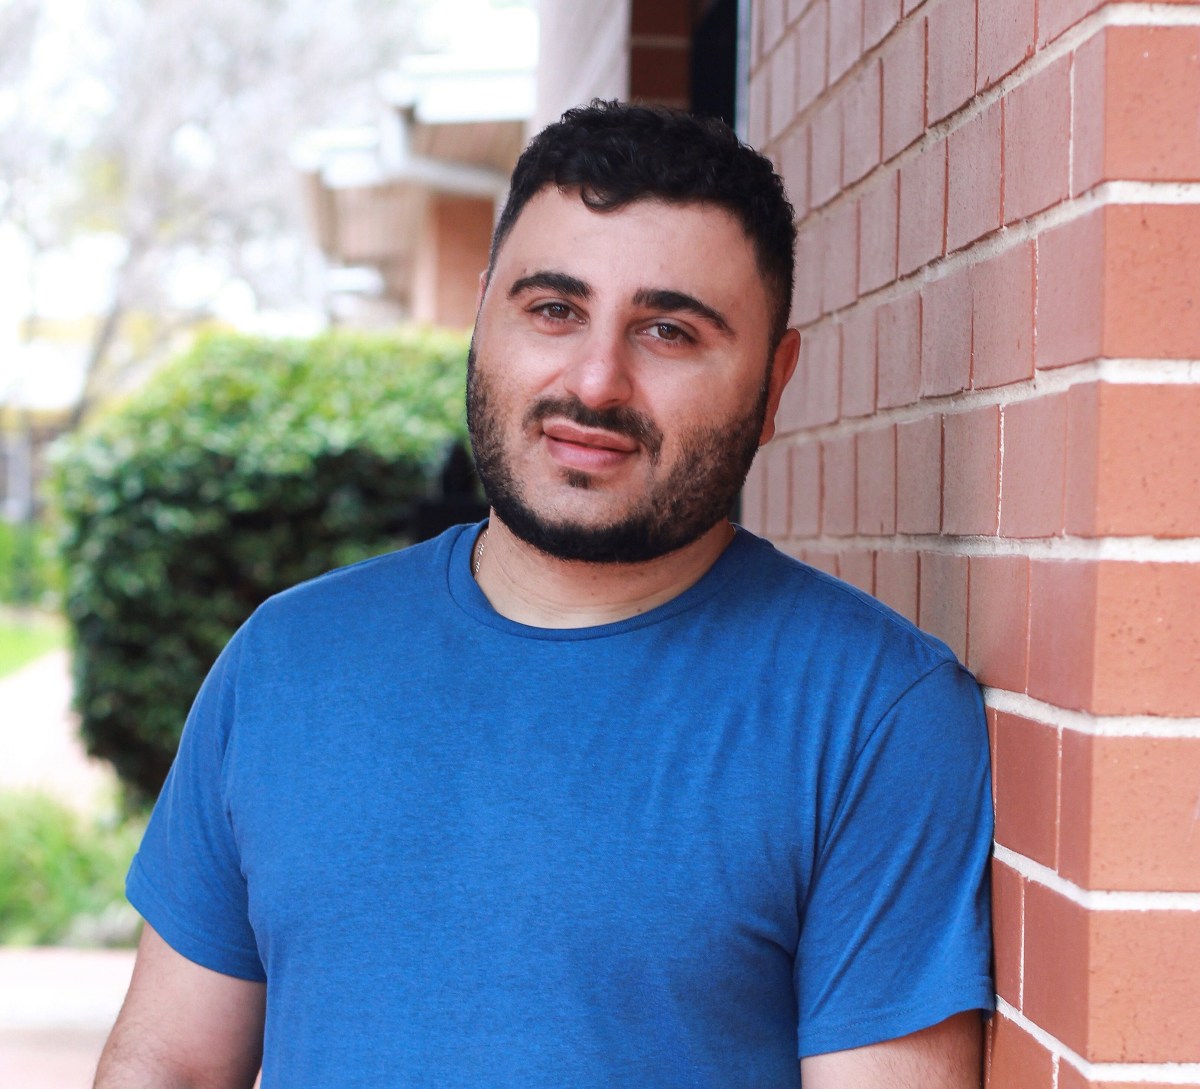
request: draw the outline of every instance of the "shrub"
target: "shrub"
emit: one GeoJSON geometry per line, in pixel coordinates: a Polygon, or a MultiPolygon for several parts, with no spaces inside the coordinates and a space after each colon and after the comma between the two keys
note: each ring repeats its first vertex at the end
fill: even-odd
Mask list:
{"type": "Polygon", "coordinates": [[[11,523],[0,519],[0,603],[11,605],[45,605],[51,603],[59,587],[56,557],[46,529],[38,523],[11,523]]]}
{"type": "Polygon", "coordinates": [[[144,820],[126,821],[86,819],[46,796],[29,793],[0,794],[0,944],[45,944],[63,942],[86,934],[103,943],[106,929],[127,941],[132,935],[132,921],[111,922],[124,910],[123,879],[144,828],[144,820]]]}
{"type": "Polygon", "coordinates": [[[110,760],[135,798],[154,798],[169,768],[187,709],[204,675],[233,631],[267,597],[306,578],[404,544],[411,505],[425,493],[450,441],[464,438],[463,399],[466,343],[458,335],[410,332],[390,336],[335,334],[308,341],[278,341],[222,335],[206,338],[70,447],[60,460],[56,485],[65,529],[66,607],[75,645],[76,696],[84,738],[93,754],[110,760]]]}

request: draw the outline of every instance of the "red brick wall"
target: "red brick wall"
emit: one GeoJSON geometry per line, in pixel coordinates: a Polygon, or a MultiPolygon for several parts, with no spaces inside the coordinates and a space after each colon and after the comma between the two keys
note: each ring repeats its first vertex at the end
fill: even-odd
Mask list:
{"type": "Polygon", "coordinates": [[[1095,1089],[1119,1085],[1200,1085],[1200,534],[1200,3],[1104,4],[1094,0],[756,0],[752,7],[750,138],[781,166],[801,219],[798,284],[791,316],[805,337],[798,373],[780,409],[780,437],[761,454],[745,494],[745,520],[792,552],[879,596],[952,645],[985,684],[993,740],[998,848],[994,869],[999,1016],[991,1022],[989,1084],[996,1089],[1095,1089]]]}

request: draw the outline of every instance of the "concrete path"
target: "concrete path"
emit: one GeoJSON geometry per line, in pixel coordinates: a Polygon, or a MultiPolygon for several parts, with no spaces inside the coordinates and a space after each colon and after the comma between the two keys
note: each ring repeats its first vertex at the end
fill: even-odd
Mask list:
{"type": "Polygon", "coordinates": [[[20,950],[0,949],[0,1089],[86,1089],[90,1086],[101,1049],[122,1002],[131,975],[134,955],[132,951],[41,949],[20,950]]]}
{"type": "Polygon", "coordinates": [[[61,650],[49,653],[15,673],[0,679],[0,790],[29,789],[44,791],[83,811],[92,810],[110,796],[115,786],[115,776],[108,764],[90,759],[78,738],[76,716],[70,711],[71,689],[68,652],[61,650]]]}
{"type": "MultiPolygon", "coordinates": [[[[121,1004],[132,971],[133,951],[0,948],[0,1089],[88,1089],[101,1049],[121,1004]]],[[[108,765],[89,759],[76,734],[76,719],[70,710],[69,660],[65,651],[55,651],[0,681],[0,790],[42,790],[85,812],[103,804],[115,788],[115,778],[108,765]]]]}

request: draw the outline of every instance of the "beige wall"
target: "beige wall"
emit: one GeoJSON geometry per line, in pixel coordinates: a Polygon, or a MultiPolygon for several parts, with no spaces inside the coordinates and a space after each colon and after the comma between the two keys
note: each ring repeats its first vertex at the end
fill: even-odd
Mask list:
{"type": "Polygon", "coordinates": [[[630,0],[590,3],[573,0],[543,0],[539,6],[540,24],[540,48],[536,113],[529,126],[532,134],[561,115],[565,109],[595,97],[624,99],[629,93],[629,66],[630,0]]]}

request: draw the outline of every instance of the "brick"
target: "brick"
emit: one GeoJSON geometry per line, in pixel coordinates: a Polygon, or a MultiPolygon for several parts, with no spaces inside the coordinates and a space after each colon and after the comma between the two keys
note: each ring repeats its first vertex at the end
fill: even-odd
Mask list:
{"type": "Polygon", "coordinates": [[[834,205],[825,218],[823,230],[822,268],[824,288],[822,296],[822,311],[827,313],[841,309],[853,303],[857,297],[858,269],[858,203],[848,196],[834,205]]]}
{"type": "Polygon", "coordinates": [[[841,413],[842,418],[866,416],[874,413],[876,394],[876,315],[874,306],[862,304],[853,309],[842,326],[841,413]]]}
{"type": "Polygon", "coordinates": [[[755,147],[763,147],[769,140],[768,126],[769,122],[768,74],[765,68],[759,68],[750,78],[749,91],[748,142],[755,147]]]}
{"type": "Polygon", "coordinates": [[[688,100],[690,89],[690,55],[684,40],[679,47],[636,45],[631,46],[629,56],[630,97],[643,100],[672,102],[688,100]]]}
{"type": "Polygon", "coordinates": [[[783,139],[780,150],[779,172],[785,183],[789,199],[792,204],[798,219],[803,219],[807,214],[809,206],[809,139],[810,131],[807,126],[801,126],[790,133],[783,139]]]}
{"type": "Polygon", "coordinates": [[[859,295],[866,294],[894,281],[897,273],[898,206],[899,176],[895,170],[890,170],[880,178],[873,179],[859,200],[859,295]]]}
{"type": "Polygon", "coordinates": [[[1071,88],[1070,57],[1062,57],[1014,89],[1004,100],[1004,166],[1003,215],[1005,224],[1022,220],[1065,199],[1070,192],[1071,118],[1071,88]]]}
{"type": "Polygon", "coordinates": [[[1200,387],[1188,385],[1142,385],[1102,383],[1071,387],[1068,413],[1069,487],[1066,528],[1071,533],[1088,536],[1153,535],[1159,537],[1200,537],[1200,387]]]}
{"type": "Polygon", "coordinates": [[[1064,488],[1067,430],[1067,394],[1060,393],[1008,405],[1002,410],[1003,454],[1001,468],[1001,496],[1000,535],[1012,538],[1050,537],[1061,534],[1064,523],[1064,488]]]}
{"type": "Polygon", "coordinates": [[[795,42],[790,39],[774,51],[767,62],[769,88],[768,93],[769,125],[768,130],[772,139],[784,131],[792,122],[795,116],[795,85],[796,77],[795,42]]]}
{"type": "Polygon", "coordinates": [[[851,549],[840,554],[838,577],[871,595],[874,589],[874,555],[871,551],[851,549]]]}
{"type": "Polygon", "coordinates": [[[1066,878],[1086,887],[1132,890],[1200,891],[1200,852],[1195,848],[1197,785],[1200,781],[1200,738],[1097,737],[1069,732],[1064,735],[1062,782],[1061,871],[1066,878]]]}
{"type": "Polygon", "coordinates": [[[1184,181],[1200,179],[1200,127],[1195,123],[1200,110],[1200,27],[1110,27],[1106,32],[1105,179],[1184,181]]]}
{"type": "Polygon", "coordinates": [[[999,439],[999,410],[995,405],[945,416],[944,425],[942,532],[951,535],[995,535],[998,527],[999,439]]]}
{"type": "Polygon", "coordinates": [[[1068,534],[1080,536],[1095,536],[1098,516],[1097,489],[1099,457],[1099,410],[1100,388],[1098,383],[1080,383],[1070,387],[1067,393],[1067,453],[1064,476],[1064,528],[1068,534]]]}
{"type": "Polygon", "coordinates": [[[1024,949],[1023,1012],[1033,1021],[1081,1055],[1087,1051],[1089,988],[1088,911],[1046,887],[1032,881],[1026,883],[1024,899],[1024,949]]]}
{"type": "Polygon", "coordinates": [[[819,442],[809,441],[790,447],[792,492],[790,508],[791,512],[790,535],[798,537],[813,537],[820,534],[821,500],[821,448],[819,442]]]}
{"type": "Polygon", "coordinates": [[[1013,1022],[998,1013],[993,1030],[988,1083],[989,1089],[1055,1089],[1053,1055],[1036,1040],[1013,1022]]]}
{"type": "Polygon", "coordinates": [[[1106,37],[1101,32],[1084,42],[1075,53],[1072,65],[1072,134],[1071,192],[1074,196],[1086,192],[1102,180],[1105,174],[1106,78],[1106,37]]]}
{"type": "Polygon", "coordinates": [[[1035,0],[984,0],[978,4],[978,56],[976,89],[983,89],[997,82],[1033,54],[1035,38],[1035,0]]]}
{"type": "Polygon", "coordinates": [[[1105,209],[1106,263],[1105,355],[1117,357],[1146,358],[1200,358],[1200,278],[1196,274],[1196,256],[1200,251],[1200,205],[1124,205],[1105,209]]]}
{"type": "Polygon", "coordinates": [[[913,403],[919,398],[920,388],[921,315],[919,292],[912,291],[878,307],[878,351],[877,403],[880,408],[895,407],[913,403]]]}
{"type": "Polygon", "coordinates": [[[895,427],[883,427],[861,432],[856,437],[856,524],[859,534],[875,536],[895,534],[896,474],[895,427]]]}
{"type": "Polygon", "coordinates": [[[810,165],[810,194],[813,207],[821,207],[841,192],[842,136],[842,114],[840,105],[835,99],[824,103],[815,110],[811,126],[810,165]]]}
{"type": "Polygon", "coordinates": [[[921,396],[941,396],[959,392],[970,386],[972,344],[972,310],[970,282],[967,267],[961,267],[938,279],[929,281],[922,288],[921,396]]]}
{"type": "Polygon", "coordinates": [[[791,489],[790,456],[788,448],[780,442],[772,442],[758,452],[758,460],[764,462],[765,476],[765,529],[767,537],[778,540],[787,537],[789,529],[791,489]]]}
{"type": "Polygon", "coordinates": [[[919,534],[934,534],[940,531],[941,498],[942,421],[940,415],[935,414],[915,420],[898,424],[896,428],[896,529],[898,533],[919,534]]]}
{"type": "Polygon", "coordinates": [[[1194,603],[1200,599],[1200,566],[1181,563],[1092,562],[1033,560],[1031,571],[1031,602],[1029,694],[1066,708],[1111,715],[1195,716],[1200,709],[1200,672],[1194,668],[1200,657],[1200,633],[1194,623],[1194,603]]]}
{"type": "Polygon", "coordinates": [[[952,252],[999,228],[1001,221],[1001,107],[997,101],[948,137],[948,170],[946,250],[952,252]]]}
{"type": "Polygon", "coordinates": [[[1023,919],[1024,881],[1017,872],[998,860],[992,860],[992,892],[993,928],[997,993],[1013,1007],[1019,1009],[1021,1005],[1021,954],[1023,919]]]}
{"type": "Polygon", "coordinates": [[[830,550],[814,549],[804,549],[801,554],[801,558],[805,563],[838,578],[838,568],[839,554],[830,550]]]}
{"type": "Polygon", "coordinates": [[[1098,359],[1103,353],[1104,321],[1104,259],[1105,237],[1103,212],[1094,212],[1043,232],[1037,240],[1037,310],[1036,365],[1040,370],[1098,359]]]}
{"type": "Polygon", "coordinates": [[[1200,601],[1200,565],[1183,563],[1143,563],[1111,561],[1097,564],[1095,637],[1096,647],[1094,694],[1088,709],[1100,714],[1131,715],[1196,716],[1200,711],[1200,630],[1195,623],[1196,603],[1200,601]]]}
{"type": "Polygon", "coordinates": [[[881,114],[882,110],[880,65],[878,61],[873,61],[857,74],[852,85],[843,97],[844,114],[843,119],[844,146],[843,151],[843,185],[849,185],[862,179],[881,161],[881,114]]]}
{"type": "Polygon", "coordinates": [[[1052,41],[1089,14],[1102,6],[1108,0],[1054,0],[1054,3],[1041,3],[1038,18],[1038,44],[1039,48],[1052,41]]]}
{"type": "Polygon", "coordinates": [[[857,62],[862,52],[862,0],[831,0],[829,7],[829,81],[833,85],[857,62]]]}
{"type": "Polygon", "coordinates": [[[966,654],[968,587],[968,561],[966,556],[943,553],[921,552],[919,567],[919,622],[922,629],[944,642],[960,660],[965,660],[966,654]]]}
{"type": "Polygon", "coordinates": [[[1019,693],[1025,692],[1027,684],[1029,612],[1029,561],[1025,556],[973,556],[970,561],[970,597],[968,621],[968,665],[982,685],[1019,693]]]}
{"type": "Polygon", "coordinates": [[[925,130],[925,25],[924,18],[912,21],[899,30],[885,46],[881,56],[883,89],[882,150],[884,161],[890,159],[916,140],[925,130]]]}
{"type": "Polygon", "coordinates": [[[1090,918],[1091,971],[1096,981],[1119,981],[1119,985],[1096,986],[1091,991],[1089,1037],[1085,1057],[1094,1062],[1200,1062],[1200,1038],[1193,1018],[1179,1013],[1200,1009],[1200,957],[1191,954],[1200,947],[1200,912],[1176,911],[1100,911],[1090,918]]]}
{"type": "Polygon", "coordinates": [[[976,47],[975,3],[957,0],[934,5],[928,16],[927,91],[927,119],[930,126],[956,111],[972,97],[975,85],[976,47]]]}
{"type": "MultiPolygon", "coordinates": [[[[674,36],[689,36],[692,30],[692,5],[686,0],[660,0],[654,4],[638,3],[633,4],[630,16],[630,32],[635,35],[674,36]]],[[[783,0],[770,0],[764,5],[756,5],[756,11],[762,8],[781,12],[783,0]]],[[[782,20],[781,15],[776,26],[773,21],[769,28],[772,42],[782,33],[782,20]]]]}
{"type": "Polygon", "coordinates": [[[795,286],[789,318],[789,324],[803,327],[820,316],[823,285],[822,264],[823,226],[819,220],[810,217],[798,227],[796,247],[795,274],[795,286]]]}
{"type": "Polygon", "coordinates": [[[828,10],[825,2],[812,5],[798,23],[794,35],[797,42],[795,104],[798,112],[806,109],[827,87],[827,54],[828,10]]]}
{"type": "Polygon", "coordinates": [[[760,535],[765,534],[765,501],[766,471],[763,463],[757,458],[748,475],[741,491],[739,521],[748,529],[760,535]]]}
{"type": "Polygon", "coordinates": [[[996,718],[996,765],[994,769],[994,788],[996,800],[996,842],[1050,868],[1055,868],[1058,824],[1059,739],[1056,728],[998,711],[996,718]]]}
{"type": "Polygon", "coordinates": [[[871,50],[889,34],[901,17],[901,0],[865,0],[863,20],[863,51],[871,50]]]}
{"type": "Polygon", "coordinates": [[[1090,705],[1095,667],[1094,652],[1094,628],[1096,616],[1096,568],[1091,562],[1033,560],[1030,573],[1030,632],[1028,693],[1032,696],[1068,709],[1082,709],[1090,705]]]}
{"type": "Polygon", "coordinates": [[[944,140],[926,148],[900,168],[900,205],[898,265],[900,274],[906,275],[940,256],[944,250],[946,167],[946,144],[944,140]]]}
{"type": "Polygon", "coordinates": [[[916,552],[904,550],[887,550],[876,553],[875,574],[875,594],[884,603],[914,623],[918,617],[918,556],[916,552]]]}
{"type": "Polygon", "coordinates": [[[972,385],[976,388],[996,387],[1030,378],[1033,374],[1034,252],[1032,243],[1022,243],[971,267],[973,342],[973,362],[972,385]]]}
{"type": "Polygon", "coordinates": [[[783,433],[835,422],[839,414],[840,362],[840,327],[829,321],[813,328],[803,339],[796,371],[783,393],[777,418],[778,430],[783,433]]]}
{"type": "Polygon", "coordinates": [[[854,435],[847,435],[822,442],[822,526],[824,534],[831,536],[847,536],[854,534],[856,513],[855,483],[856,479],[854,435]]]}
{"type": "MultiPolygon", "coordinates": [[[[760,54],[765,55],[774,50],[784,33],[786,13],[784,0],[760,0],[752,9],[751,17],[757,25],[760,54]]],[[[638,28],[654,20],[666,25],[671,18],[667,13],[657,11],[659,4],[633,3],[630,28],[633,34],[677,34],[682,32],[675,28],[654,30],[638,28]]],[[[661,6],[668,10],[681,5],[675,0],[674,4],[669,3],[661,6]]],[[[690,23],[690,13],[685,11],[684,16],[690,23]]],[[[690,28],[681,33],[689,34],[690,28]]],[[[682,6],[687,7],[686,1],[682,6]]]]}

